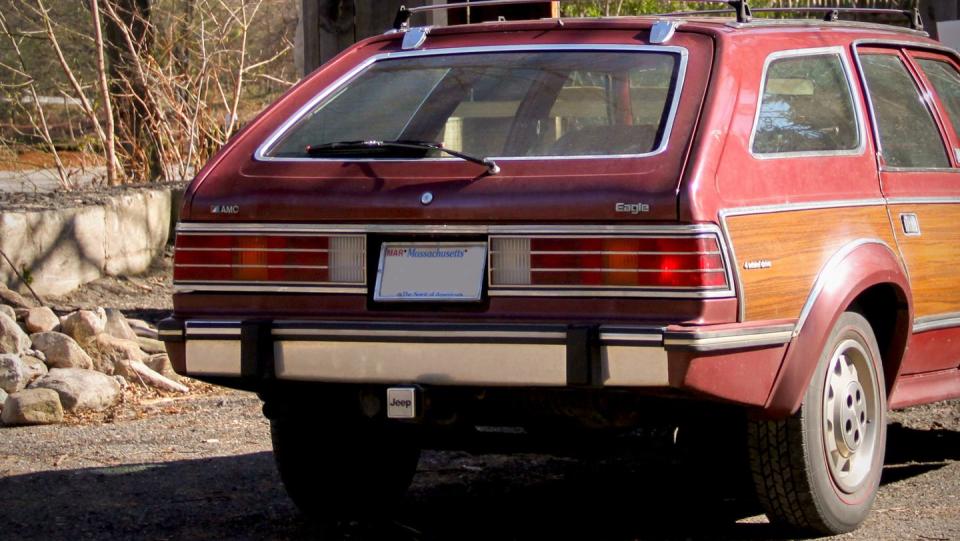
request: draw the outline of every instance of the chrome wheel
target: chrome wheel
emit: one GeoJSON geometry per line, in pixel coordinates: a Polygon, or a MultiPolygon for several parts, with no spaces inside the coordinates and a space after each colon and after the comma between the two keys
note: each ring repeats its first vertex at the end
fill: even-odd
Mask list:
{"type": "Polygon", "coordinates": [[[828,365],[822,402],[824,447],[828,469],[835,485],[845,493],[851,494],[858,490],[870,475],[877,448],[878,432],[877,428],[879,393],[873,360],[868,352],[859,341],[848,339],[841,342],[833,352],[828,365]]]}

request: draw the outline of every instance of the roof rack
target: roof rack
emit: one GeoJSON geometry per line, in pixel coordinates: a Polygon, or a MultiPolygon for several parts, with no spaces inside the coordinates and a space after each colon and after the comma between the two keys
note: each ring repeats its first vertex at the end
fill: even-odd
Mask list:
{"type": "MultiPolygon", "coordinates": [[[[690,0],[690,3],[707,4],[724,4],[732,9],[684,11],[654,14],[649,15],[658,17],[690,16],[734,13],[738,23],[751,23],[753,12],[762,13],[825,13],[823,20],[829,22],[838,21],[840,14],[877,14],[900,15],[908,19],[909,28],[913,30],[923,30],[923,23],[919,12],[918,1],[913,1],[913,7],[909,9],[840,7],[775,7],[751,8],[748,0],[690,0]]],[[[402,5],[397,12],[393,25],[394,30],[401,30],[408,27],[410,16],[419,12],[475,7],[543,3],[548,0],[477,0],[438,4],[432,4],[408,8],[402,5]]]]}

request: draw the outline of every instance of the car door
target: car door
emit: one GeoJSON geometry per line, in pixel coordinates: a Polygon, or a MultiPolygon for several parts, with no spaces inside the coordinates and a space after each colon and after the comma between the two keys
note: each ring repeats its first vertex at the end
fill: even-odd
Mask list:
{"type": "Polygon", "coordinates": [[[913,333],[901,373],[906,374],[955,369],[960,362],[960,230],[957,226],[960,221],[960,143],[953,122],[960,122],[960,77],[955,60],[944,53],[892,45],[857,47],[858,58],[867,91],[879,156],[881,186],[887,201],[891,224],[911,282],[914,310],[913,333]]]}

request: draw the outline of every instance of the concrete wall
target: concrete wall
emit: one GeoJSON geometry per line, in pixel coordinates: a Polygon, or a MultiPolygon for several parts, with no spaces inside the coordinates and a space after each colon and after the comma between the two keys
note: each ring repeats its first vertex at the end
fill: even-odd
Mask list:
{"type": "MultiPolygon", "coordinates": [[[[105,276],[134,275],[146,271],[153,260],[161,254],[170,237],[174,196],[170,190],[151,190],[111,198],[105,205],[44,211],[0,212],[0,248],[19,269],[26,269],[33,288],[41,295],[63,295],[85,283],[105,276]]],[[[23,290],[22,284],[6,261],[0,261],[0,281],[12,289],[23,290]]]]}

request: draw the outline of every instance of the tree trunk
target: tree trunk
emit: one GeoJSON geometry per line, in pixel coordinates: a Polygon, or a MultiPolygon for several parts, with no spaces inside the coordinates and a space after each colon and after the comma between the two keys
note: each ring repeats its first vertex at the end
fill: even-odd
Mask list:
{"type": "Polygon", "coordinates": [[[154,41],[154,35],[150,20],[152,0],[102,0],[111,3],[116,17],[106,17],[106,40],[112,91],[117,110],[117,120],[114,132],[127,158],[128,176],[133,178],[135,174],[145,175],[144,181],[150,181],[163,176],[163,171],[157,146],[149,129],[149,110],[144,100],[147,95],[146,81],[142,80],[134,56],[150,50],[154,41]],[[131,37],[136,50],[131,51],[125,33],[131,37]]]}

